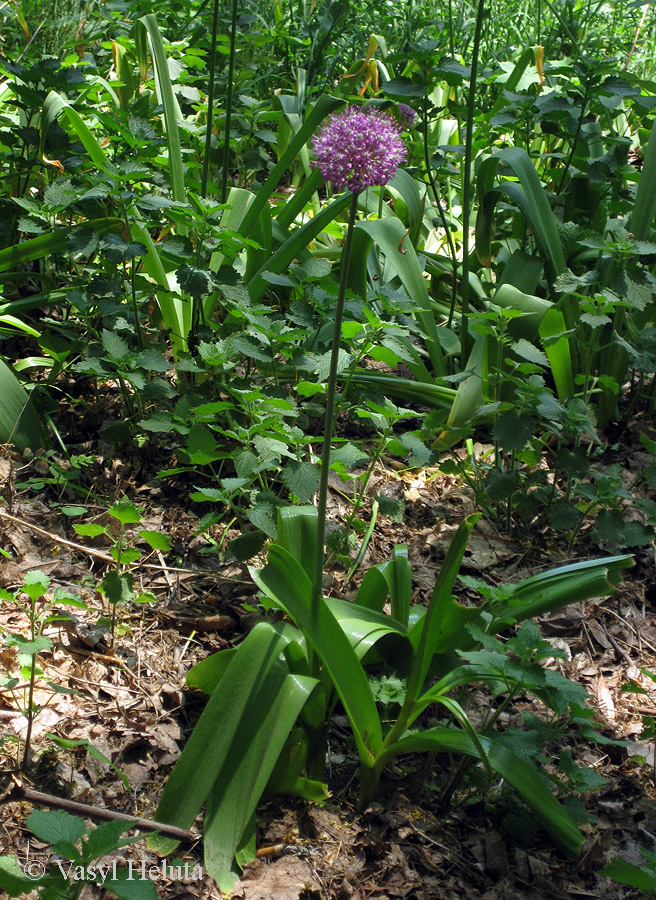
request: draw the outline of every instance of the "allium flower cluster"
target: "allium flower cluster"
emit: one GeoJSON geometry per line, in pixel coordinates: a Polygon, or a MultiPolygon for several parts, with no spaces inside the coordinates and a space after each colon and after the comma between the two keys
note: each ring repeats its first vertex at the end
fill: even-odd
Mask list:
{"type": "Polygon", "coordinates": [[[417,117],[416,111],[408,105],[400,102],[398,108],[399,109],[400,123],[402,128],[406,130],[410,128],[415,124],[417,117]]]}
{"type": "Polygon", "coordinates": [[[317,156],[317,165],[326,181],[330,181],[334,191],[349,189],[355,193],[361,192],[372,186],[383,186],[394,176],[398,167],[406,158],[406,151],[401,136],[400,127],[389,114],[375,109],[361,110],[356,107],[349,107],[344,112],[330,116],[313,140],[313,146],[317,156]]]}

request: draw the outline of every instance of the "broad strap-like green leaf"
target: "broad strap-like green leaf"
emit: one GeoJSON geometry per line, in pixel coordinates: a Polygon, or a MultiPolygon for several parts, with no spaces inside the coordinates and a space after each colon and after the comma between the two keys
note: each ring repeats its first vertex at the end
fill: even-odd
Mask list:
{"type": "Polygon", "coordinates": [[[234,655],[238,652],[237,648],[227,648],[201,660],[187,672],[187,682],[189,686],[210,695],[216,690],[226,670],[234,655]]]}
{"type": "Polygon", "coordinates": [[[12,442],[22,452],[28,447],[34,451],[44,447],[45,437],[38,416],[29,396],[10,368],[0,358],[0,444],[12,442]]]}
{"type": "Polygon", "coordinates": [[[248,285],[249,292],[252,302],[258,302],[269,286],[261,274],[267,271],[278,275],[287,270],[292,261],[297,258],[313,239],[351,203],[351,193],[347,193],[327,205],[323,210],[290,235],[288,239],[275,251],[271,257],[252,278],[248,285]]]}
{"type": "MultiPolygon", "coordinates": [[[[325,117],[343,105],[345,101],[326,95],[321,95],[303,125],[298,131],[258,192],[243,221],[239,232],[245,237],[249,236],[252,227],[257,220],[263,207],[267,204],[272,193],[276,189],[300,150],[309,140],[325,117]]],[[[282,224],[287,228],[293,220],[283,220],[282,224]]],[[[313,193],[320,184],[316,180],[312,189],[313,193]]]]}
{"type": "Polygon", "coordinates": [[[553,278],[562,273],[566,267],[565,258],[555,220],[547,196],[528,153],[523,148],[511,147],[499,151],[482,162],[477,173],[477,189],[479,196],[479,212],[477,218],[477,252],[482,260],[490,260],[491,218],[494,208],[502,193],[506,194],[522,211],[530,224],[543,257],[550,267],[553,278]],[[511,166],[520,183],[504,182],[496,189],[492,188],[500,161],[511,166]]]}
{"type": "Polygon", "coordinates": [[[51,91],[45,99],[43,107],[43,124],[41,140],[42,145],[41,152],[42,156],[45,148],[45,141],[50,124],[63,114],[85,148],[91,160],[97,168],[111,176],[116,175],[116,169],[110,161],[97,140],[77,111],[71,106],[67,100],[55,91],[51,91]]]}
{"type": "Polygon", "coordinates": [[[357,594],[356,601],[356,605],[382,613],[383,608],[389,594],[389,586],[381,568],[385,564],[379,564],[368,569],[363,579],[357,594]]]}
{"type": "Polygon", "coordinates": [[[180,108],[174,94],[169,71],[168,62],[161,33],[155,15],[147,14],[139,19],[136,24],[136,30],[145,29],[148,35],[158,95],[164,109],[164,117],[168,150],[172,197],[174,201],[185,202],[186,198],[183,166],[178,123],[182,120],[180,108]]]}
{"type": "Polygon", "coordinates": [[[277,537],[277,543],[291,554],[302,566],[309,578],[313,579],[316,555],[317,523],[317,508],[313,506],[302,506],[300,507],[286,507],[278,510],[277,537]]]}
{"type": "MultiPolygon", "coordinates": [[[[261,687],[270,681],[270,673],[284,645],[282,637],[266,623],[258,623],[239,647],[221,679],[220,687],[210,698],[166,784],[154,820],[189,828],[209,794],[227,760],[244,755],[243,728],[253,721],[258,722],[267,712],[268,706],[262,705],[263,697],[261,687]]],[[[175,848],[177,842],[155,835],[150,841],[154,849],[166,853],[175,848]]]]}
{"type": "Polygon", "coordinates": [[[97,219],[89,220],[79,225],[61,227],[50,233],[41,235],[0,250],[0,271],[5,271],[11,269],[17,269],[26,263],[49,256],[66,252],[69,236],[82,227],[90,228],[100,235],[112,232],[116,233],[125,230],[125,223],[122,219],[111,217],[105,217],[97,219]]]}
{"type": "Polygon", "coordinates": [[[379,655],[389,663],[399,669],[408,669],[412,656],[412,646],[407,636],[407,628],[400,622],[391,616],[338,598],[329,598],[324,601],[334,614],[361,662],[375,646],[379,655]]]}
{"type": "Polygon", "coordinates": [[[629,223],[629,231],[633,233],[637,241],[646,241],[650,239],[656,213],[656,119],[651,126],[650,135],[644,157],[644,162],[640,176],[634,204],[629,223]]]}
{"type": "Polygon", "coordinates": [[[434,374],[438,376],[446,374],[446,370],[434,314],[423,271],[414,248],[409,240],[402,222],[395,216],[369,221],[359,222],[357,228],[366,232],[378,245],[385,255],[386,265],[399,276],[409,296],[416,304],[415,316],[423,331],[424,342],[434,370],[434,374]]]}
{"type": "MultiPolygon", "coordinates": [[[[460,384],[453,400],[447,424],[453,432],[469,424],[475,417],[479,409],[483,404],[483,377],[486,336],[478,335],[475,339],[468,359],[466,369],[467,377],[460,384]]],[[[453,443],[458,439],[446,432],[439,436],[442,441],[448,444],[453,443]]]]}
{"type": "Polygon", "coordinates": [[[566,334],[567,328],[564,313],[552,306],[544,315],[539,327],[539,333],[543,341],[544,349],[550,364],[559,399],[564,400],[571,398],[574,392],[574,377],[569,339],[566,334]]]}
{"type": "Polygon", "coordinates": [[[222,892],[230,891],[238,875],[233,862],[244,832],[266,787],[277,760],[307,699],[318,682],[312,678],[291,675],[276,667],[272,672],[266,684],[262,684],[254,703],[257,707],[242,724],[240,731],[240,751],[231,753],[226,759],[208,799],[204,830],[205,842],[205,863],[207,871],[217,882],[222,892]]]}
{"type": "Polygon", "coordinates": [[[407,627],[410,610],[410,604],[412,589],[412,568],[408,558],[408,550],[407,545],[395,545],[393,559],[379,565],[379,570],[384,576],[389,587],[392,617],[407,627]]]}
{"type": "MultiPolygon", "coordinates": [[[[479,736],[479,740],[486,754],[491,768],[513,787],[535,815],[556,843],[570,856],[574,858],[579,855],[583,842],[583,837],[569,814],[551,793],[535,769],[524,760],[493,738],[479,736]]],[[[480,759],[479,751],[469,735],[462,731],[450,728],[438,728],[404,737],[385,750],[386,762],[404,753],[431,752],[442,752],[459,753],[480,759]]]]}
{"type": "Polygon", "coordinates": [[[286,550],[274,544],[270,547],[268,564],[263,568],[250,570],[254,581],[264,593],[289,614],[303,632],[322,662],[343,704],[349,718],[361,759],[370,764],[382,743],[382,729],[375,702],[365,673],[356,654],[334,615],[325,603],[321,602],[314,616],[312,608],[312,583],[299,562],[286,550]]]}
{"type": "Polygon", "coordinates": [[[534,576],[518,584],[508,601],[501,604],[487,603],[485,609],[493,614],[492,631],[499,631],[510,622],[520,622],[560,608],[571,603],[581,602],[593,597],[601,597],[613,594],[621,579],[621,570],[635,564],[632,555],[620,555],[566,565],[534,576]]]}

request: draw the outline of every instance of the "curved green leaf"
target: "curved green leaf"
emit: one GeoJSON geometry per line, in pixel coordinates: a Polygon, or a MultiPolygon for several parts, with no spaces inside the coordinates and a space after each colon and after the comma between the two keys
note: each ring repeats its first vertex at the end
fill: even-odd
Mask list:
{"type": "MultiPolygon", "coordinates": [[[[479,740],[487,756],[490,766],[517,791],[551,836],[568,855],[574,858],[578,855],[583,844],[583,837],[570,816],[551,793],[535,769],[505,746],[490,737],[480,736],[479,740]]],[[[479,751],[469,735],[456,729],[438,728],[403,738],[385,750],[386,761],[404,753],[429,752],[445,752],[460,753],[480,759],[479,751]]]]}
{"type": "Polygon", "coordinates": [[[250,570],[254,581],[262,591],[293,618],[311,644],[324,665],[338,693],[350,720],[361,760],[371,762],[382,743],[382,729],[375,703],[364,671],[352,647],[334,615],[325,603],[320,603],[314,616],[312,608],[312,583],[301,565],[290,553],[274,544],[270,547],[268,564],[263,568],[250,570]]]}
{"type": "Polygon", "coordinates": [[[66,252],[68,245],[69,236],[84,227],[93,229],[97,234],[117,233],[125,230],[125,223],[122,219],[111,217],[105,217],[86,221],[81,224],[59,228],[52,232],[19,243],[13,246],[0,250],[0,271],[16,268],[29,262],[49,256],[66,252]]]}
{"type": "Polygon", "coordinates": [[[248,715],[248,719],[240,730],[239,749],[235,743],[234,751],[227,757],[208,799],[204,830],[205,863],[208,873],[216,880],[223,893],[232,888],[239,873],[234,868],[234,858],[243,836],[299,714],[317,683],[316,679],[285,674],[283,670],[272,669],[265,683],[261,682],[258,694],[248,715]]]}
{"type": "Polygon", "coordinates": [[[174,94],[169,71],[167,58],[162,37],[155,15],[147,14],[139,19],[136,24],[136,30],[145,29],[148,36],[159,99],[163,106],[168,150],[172,196],[173,200],[182,202],[186,200],[185,184],[178,123],[182,118],[179,106],[174,94]]]}
{"type": "Polygon", "coordinates": [[[446,370],[434,314],[423,271],[420,265],[414,248],[409,240],[402,222],[396,217],[392,216],[372,221],[359,222],[357,228],[366,232],[378,245],[385,255],[386,267],[390,267],[400,278],[409,296],[416,304],[415,316],[422,327],[426,347],[435,375],[445,375],[446,370]]]}
{"type": "Polygon", "coordinates": [[[21,452],[28,448],[34,451],[44,446],[45,438],[40,421],[29,396],[12,371],[1,359],[0,361],[0,444],[13,443],[21,452]]]}
{"type": "MultiPolygon", "coordinates": [[[[278,657],[284,646],[284,639],[265,623],[259,623],[249,634],[234,655],[222,677],[219,688],[210,698],[166,784],[154,820],[189,828],[225,766],[232,767],[243,755],[245,747],[244,732],[256,730],[262,718],[267,715],[274,698],[263,691],[271,689],[274,679],[269,677],[278,657]]],[[[178,843],[162,836],[155,836],[150,839],[152,847],[163,853],[169,853],[178,843]]],[[[282,684],[278,675],[277,690],[282,684]]]]}
{"type": "Polygon", "coordinates": [[[273,254],[251,279],[247,286],[252,302],[259,302],[269,286],[261,274],[265,272],[279,274],[283,273],[317,235],[350,204],[351,198],[350,193],[346,193],[323,209],[317,216],[313,217],[301,227],[292,233],[288,239],[273,254]]]}
{"type": "MultiPolygon", "coordinates": [[[[243,221],[240,232],[244,237],[249,236],[250,231],[273,192],[278,186],[295,158],[316,130],[325,117],[343,105],[345,101],[324,94],[320,96],[311,112],[302,126],[294,137],[276,165],[256,195],[255,199],[243,221]]],[[[293,220],[293,216],[289,221],[283,220],[282,214],[278,217],[286,228],[293,220]]],[[[319,185],[318,179],[314,179],[313,193],[319,185]]]]}

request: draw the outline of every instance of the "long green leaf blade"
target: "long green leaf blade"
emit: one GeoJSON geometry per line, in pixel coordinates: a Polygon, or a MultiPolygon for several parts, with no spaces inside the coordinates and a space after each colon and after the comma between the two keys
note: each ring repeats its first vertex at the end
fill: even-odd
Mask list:
{"type": "Polygon", "coordinates": [[[361,760],[371,763],[382,742],[382,729],[375,703],[364,671],[355,653],[335,617],[325,603],[320,603],[315,617],[312,611],[312,583],[298,561],[285,550],[274,544],[270,547],[268,564],[262,569],[250,569],[253,579],[260,589],[290,615],[304,633],[323,663],[343,703],[351,724],[361,760]]]}
{"type": "Polygon", "coordinates": [[[235,872],[234,857],[244,832],[268,783],[271,774],[294,724],[314,687],[318,683],[316,679],[286,674],[281,676],[272,674],[254,701],[249,720],[239,732],[240,753],[233,753],[227,758],[208,800],[204,831],[205,841],[205,862],[208,873],[215,879],[223,893],[231,889],[239,872],[235,872]]]}
{"type": "MultiPolygon", "coordinates": [[[[484,749],[491,767],[516,790],[555,841],[570,857],[577,857],[583,844],[583,837],[570,816],[551,793],[536,771],[525,761],[499,742],[489,737],[479,736],[480,743],[484,749]]],[[[438,728],[403,738],[388,748],[385,755],[389,760],[403,753],[428,752],[449,752],[460,753],[476,758],[480,758],[479,752],[469,735],[456,729],[438,728]]]]}
{"type": "Polygon", "coordinates": [[[137,29],[144,28],[148,36],[158,92],[164,111],[169,160],[169,167],[173,200],[183,202],[187,199],[184,183],[184,176],[178,123],[181,118],[180,109],[174,94],[169,71],[167,58],[162,37],[156,18],[153,14],[147,14],[139,19],[137,23],[137,29]]]}
{"type": "MultiPolygon", "coordinates": [[[[284,645],[284,640],[267,623],[258,623],[240,646],[223,675],[218,690],[212,695],[167,782],[155,815],[157,821],[189,828],[209,794],[227,759],[232,756],[241,756],[245,750],[238,739],[242,723],[257,712],[252,705],[284,645]]],[[[156,835],[151,841],[151,845],[160,852],[166,853],[174,849],[176,842],[156,835]]]]}

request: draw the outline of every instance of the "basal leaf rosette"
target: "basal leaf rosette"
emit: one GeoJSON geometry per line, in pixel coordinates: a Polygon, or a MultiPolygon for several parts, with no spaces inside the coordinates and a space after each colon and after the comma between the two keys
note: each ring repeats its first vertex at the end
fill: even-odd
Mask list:
{"type": "Polygon", "coordinates": [[[316,164],[326,181],[330,182],[334,191],[350,190],[354,193],[359,193],[370,187],[386,185],[395,174],[398,167],[406,158],[406,150],[402,140],[400,126],[389,114],[375,109],[361,109],[349,106],[344,112],[330,116],[313,139],[313,145],[317,158],[316,164]]]}

